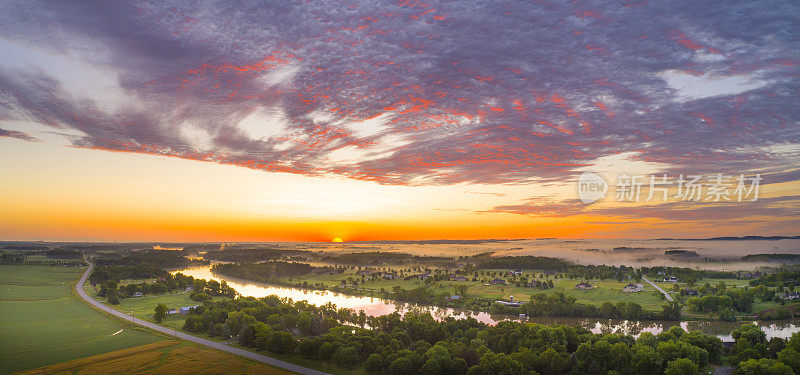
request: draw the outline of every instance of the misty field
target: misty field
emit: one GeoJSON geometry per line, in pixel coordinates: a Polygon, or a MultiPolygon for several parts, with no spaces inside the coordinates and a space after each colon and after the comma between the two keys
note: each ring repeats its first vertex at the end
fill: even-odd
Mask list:
{"type": "Polygon", "coordinates": [[[0,373],[4,374],[30,369],[108,352],[156,342],[163,339],[126,324],[109,319],[82,302],[73,297],[73,287],[86,268],[65,268],[45,266],[5,266],[0,266],[0,341],[0,373]]]}

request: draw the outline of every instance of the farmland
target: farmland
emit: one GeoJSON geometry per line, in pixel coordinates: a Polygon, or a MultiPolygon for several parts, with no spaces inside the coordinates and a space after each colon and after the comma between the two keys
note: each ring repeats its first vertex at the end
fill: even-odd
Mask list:
{"type": "Polygon", "coordinates": [[[155,343],[163,339],[127,324],[106,318],[82,302],[72,297],[73,285],[86,268],[66,268],[43,266],[5,266],[0,266],[0,323],[3,327],[0,334],[0,373],[6,374],[100,354],[141,345],[155,343]]]}
{"type": "Polygon", "coordinates": [[[246,374],[262,374],[277,375],[290,374],[289,372],[214,350],[178,341],[163,341],[155,343],[111,352],[58,364],[25,372],[22,374],[46,374],[61,373],[84,374],[106,374],[119,373],[142,374],[188,374],[211,373],[246,374]]]}

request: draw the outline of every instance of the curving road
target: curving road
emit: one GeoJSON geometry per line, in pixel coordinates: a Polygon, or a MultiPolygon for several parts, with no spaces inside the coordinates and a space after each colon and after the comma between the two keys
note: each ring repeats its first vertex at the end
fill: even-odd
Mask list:
{"type": "Polygon", "coordinates": [[[651,285],[656,289],[662,293],[663,293],[667,300],[669,301],[673,301],[673,298],[665,291],[660,287],[655,284],[645,277],[643,275],[642,278],[644,280],[651,285]]]}
{"type": "Polygon", "coordinates": [[[89,266],[76,285],[76,291],[82,298],[97,308],[115,316],[139,325],[161,332],[165,334],[237,355],[300,374],[317,375],[326,373],[320,371],[311,369],[245,350],[233,347],[226,344],[205,339],[194,336],[178,331],[150,323],[113,309],[93,299],[85,292],[84,287],[85,282],[93,268],[93,264],[89,262],[89,266]]]}

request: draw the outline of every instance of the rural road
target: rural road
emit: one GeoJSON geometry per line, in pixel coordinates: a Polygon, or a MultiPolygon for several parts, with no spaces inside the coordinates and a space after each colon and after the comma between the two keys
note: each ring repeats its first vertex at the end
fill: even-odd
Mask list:
{"type": "Polygon", "coordinates": [[[656,289],[662,293],[663,293],[667,300],[669,301],[673,301],[673,299],[668,293],[658,286],[652,282],[648,279],[643,276],[641,278],[651,285],[656,289]]]}
{"type": "Polygon", "coordinates": [[[76,291],[82,298],[94,306],[108,313],[131,322],[163,333],[171,336],[190,341],[209,347],[227,352],[300,374],[317,375],[326,373],[320,371],[311,369],[245,350],[233,347],[226,344],[197,337],[178,331],[150,323],[113,309],[91,298],[84,290],[84,284],[93,269],[93,264],[89,262],[89,266],[76,285],[76,291]]]}

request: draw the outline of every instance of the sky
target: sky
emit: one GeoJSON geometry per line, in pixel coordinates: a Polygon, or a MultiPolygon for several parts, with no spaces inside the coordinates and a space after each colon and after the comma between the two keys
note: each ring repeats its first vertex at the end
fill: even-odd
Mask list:
{"type": "Polygon", "coordinates": [[[595,1],[398,1],[136,1],[126,2],[0,1],[0,230],[0,240],[225,241],[294,241],[510,238],[690,238],[729,235],[796,235],[800,222],[800,40],[800,6],[797,2],[595,1]],[[594,203],[581,202],[577,183],[584,172],[595,173],[607,183],[607,194],[594,203]],[[667,199],[649,199],[651,176],[666,176],[667,199]],[[687,199],[680,176],[700,176],[698,200],[687,199]],[[633,175],[642,183],[640,200],[619,198],[633,175]],[[734,193],[740,176],[746,192],[740,202],[734,193]]]}

